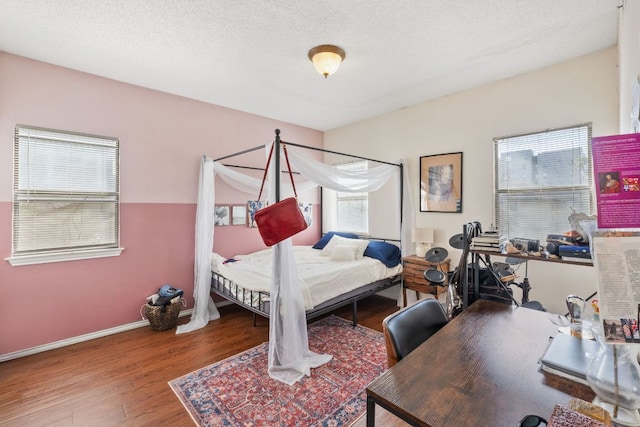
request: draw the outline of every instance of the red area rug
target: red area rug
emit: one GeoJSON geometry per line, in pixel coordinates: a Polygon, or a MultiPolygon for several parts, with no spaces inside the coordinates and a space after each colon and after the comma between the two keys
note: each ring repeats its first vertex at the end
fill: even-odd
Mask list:
{"type": "Polygon", "coordinates": [[[366,386],[386,369],[386,354],[383,335],[379,332],[360,326],[353,328],[350,322],[334,315],[310,324],[308,331],[310,350],[333,355],[331,361],[311,371],[311,375],[290,386],[269,377],[267,372],[268,358],[268,343],[264,343],[249,350],[171,381],[169,384],[190,414],[196,424],[200,426],[348,426],[366,411],[366,386]]]}

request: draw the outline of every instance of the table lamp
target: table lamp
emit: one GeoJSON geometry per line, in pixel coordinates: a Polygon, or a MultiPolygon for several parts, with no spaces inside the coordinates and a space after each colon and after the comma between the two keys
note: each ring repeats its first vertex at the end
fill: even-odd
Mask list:
{"type": "Polygon", "coordinates": [[[415,228],[413,231],[413,240],[416,244],[416,255],[419,257],[425,257],[427,251],[430,249],[431,245],[434,241],[434,229],[430,228],[415,228]]]}

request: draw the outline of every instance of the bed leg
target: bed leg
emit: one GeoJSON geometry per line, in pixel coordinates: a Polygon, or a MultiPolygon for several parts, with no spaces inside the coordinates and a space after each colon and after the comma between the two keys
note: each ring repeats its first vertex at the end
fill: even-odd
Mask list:
{"type": "Polygon", "coordinates": [[[352,312],[353,310],[352,317],[352,324],[354,328],[357,326],[357,301],[355,300],[353,301],[352,312]]]}

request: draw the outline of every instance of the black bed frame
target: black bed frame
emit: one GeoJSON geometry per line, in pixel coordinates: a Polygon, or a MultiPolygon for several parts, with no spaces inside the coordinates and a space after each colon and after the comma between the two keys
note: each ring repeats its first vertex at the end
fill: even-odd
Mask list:
{"type": "MultiPolygon", "coordinates": [[[[230,290],[231,281],[217,272],[212,271],[211,291],[216,294],[253,312],[253,325],[256,326],[256,314],[268,319],[270,316],[269,292],[246,290],[248,289],[236,286],[234,291],[230,290]],[[248,300],[254,302],[249,304],[244,301],[248,300]]],[[[357,305],[358,301],[384,290],[401,283],[401,273],[393,277],[373,282],[331,299],[305,312],[307,320],[312,319],[347,305],[352,304],[352,323],[354,327],[357,325],[357,305]]]]}
{"type": "MultiPolygon", "coordinates": [[[[253,312],[253,324],[256,325],[257,314],[268,319],[270,317],[269,292],[253,291],[236,285],[234,291],[228,289],[233,282],[216,272],[212,271],[211,291],[216,294],[253,312]],[[245,303],[248,298],[251,304],[245,303]]],[[[380,280],[364,285],[344,294],[340,295],[322,303],[312,309],[306,311],[307,320],[312,319],[352,303],[353,323],[354,328],[357,324],[357,305],[358,301],[403,282],[400,273],[392,277],[380,280]]],[[[280,170],[280,151],[279,147],[281,143],[302,148],[320,151],[327,153],[347,156],[352,158],[396,166],[400,168],[400,219],[402,223],[403,191],[403,165],[319,148],[306,146],[280,140],[280,130],[276,128],[274,142],[273,159],[276,172],[280,170]]],[[[264,145],[256,147],[213,160],[218,161],[264,148],[264,145]]],[[[280,174],[276,174],[275,197],[276,202],[280,200],[280,174]]],[[[390,240],[388,239],[373,239],[377,240],[390,240]]],[[[239,167],[233,165],[226,166],[239,167]]]]}

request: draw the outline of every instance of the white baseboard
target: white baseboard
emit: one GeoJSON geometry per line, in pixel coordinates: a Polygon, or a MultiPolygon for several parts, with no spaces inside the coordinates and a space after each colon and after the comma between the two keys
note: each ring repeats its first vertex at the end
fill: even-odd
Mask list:
{"type": "MultiPolygon", "coordinates": [[[[0,355],[0,363],[6,361],[34,354],[74,344],[130,330],[150,325],[149,320],[141,320],[139,321],[123,325],[70,338],[42,345],[26,349],[0,355]]],[[[193,309],[188,309],[179,312],[179,317],[187,316],[192,314],[193,309]]]]}

